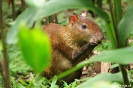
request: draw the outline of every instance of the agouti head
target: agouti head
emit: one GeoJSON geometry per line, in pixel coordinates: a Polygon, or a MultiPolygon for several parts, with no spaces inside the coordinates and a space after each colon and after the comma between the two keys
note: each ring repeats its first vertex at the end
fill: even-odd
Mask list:
{"type": "Polygon", "coordinates": [[[81,46],[86,43],[96,43],[96,44],[101,42],[103,38],[103,35],[99,27],[95,22],[90,19],[87,18],[85,14],[80,14],[82,15],[78,16],[75,14],[73,14],[73,15],[69,17],[69,24],[67,26],[68,31],[71,31],[71,37],[74,37],[72,38],[76,40],[72,40],[79,43],[79,46],[81,43],[81,46]]]}

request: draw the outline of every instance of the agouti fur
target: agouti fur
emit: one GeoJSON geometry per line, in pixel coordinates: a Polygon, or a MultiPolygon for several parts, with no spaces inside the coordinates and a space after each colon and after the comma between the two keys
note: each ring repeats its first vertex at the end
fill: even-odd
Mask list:
{"type": "MultiPolygon", "coordinates": [[[[73,67],[74,65],[73,66],[75,60],[73,60],[73,56],[76,51],[77,51],[83,46],[88,43],[93,43],[97,44],[97,43],[102,41],[103,37],[103,35],[100,29],[96,23],[89,19],[85,16],[78,16],[75,14],[73,14],[69,19],[69,24],[65,26],[62,26],[58,24],[52,23],[51,23],[44,27],[45,32],[49,35],[51,41],[52,53],[51,66],[44,71],[44,76],[49,79],[55,76],[56,75],[58,75],[67,70],[73,67]]],[[[69,75],[61,79],[62,80],[67,81],[65,82],[69,83],[73,81],[76,79],[80,78],[80,77],[82,73],[82,69],[81,69],[77,71],[72,73],[69,75]]],[[[83,60],[85,59],[84,57],[83,60]]]]}

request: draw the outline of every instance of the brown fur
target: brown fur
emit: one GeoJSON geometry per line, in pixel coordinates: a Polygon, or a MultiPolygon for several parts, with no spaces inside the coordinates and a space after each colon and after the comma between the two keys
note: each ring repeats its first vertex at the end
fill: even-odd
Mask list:
{"type": "MultiPolygon", "coordinates": [[[[69,21],[71,22],[66,26],[62,26],[58,24],[51,23],[44,27],[45,32],[49,35],[51,41],[52,51],[52,57],[51,66],[49,68],[45,69],[44,76],[49,79],[50,78],[51,78],[55,75],[57,75],[73,67],[72,61],[73,61],[72,55],[77,51],[84,45],[89,42],[90,43],[96,43],[102,40],[103,38],[103,36],[97,24],[95,23],[91,20],[85,17],[79,16],[77,20],[73,22],[69,21]],[[87,28],[85,29],[82,28],[82,25],[86,25],[87,28]]],[[[82,71],[82,69],[79,70],[71,74],[66,77],[62,78],[65,81],[69,83],[73,81],[76,79],[80,78],[82,71]]]]}

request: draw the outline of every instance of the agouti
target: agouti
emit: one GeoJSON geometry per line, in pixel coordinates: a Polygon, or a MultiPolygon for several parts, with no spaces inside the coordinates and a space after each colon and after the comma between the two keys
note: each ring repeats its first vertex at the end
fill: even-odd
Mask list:
{"type": "MultiPolygon", "coordinates": [[[[56,75],[58,75],[67,70],[71,68],[75,65],[75,61],[77,65],[81,60],[77,62],[77,60],[74,60],[73,57],[78,50],[82,48],[82,46],[83,46],[88,43],[91,44],[97,44],[102,41],[103,37],[103,35],[100,29],[97,24],[93,21],[89,19],[83,14],[79,16],[78,16],[75,14],[73,14],[73,15],[69,17],[69,24],[65,26],[62,26],[58,24],[52,23],[48,24],[44,27],[44,31],[49,35],[51,41],[52,53],[51,66],[45,70],[43,75],[47,78],[49,79],[55,76],[56,75]]],[[[72,73],[69,75],[61,79],[62,80],[67,81],[65,82],[69,83],[75,80],[76,79],[80,78],[80,77],[82,73],[82,69],[81,69],[77,71],[72,73]]],[[[82,58],[83,61],[86,58],[82,58]]]]}

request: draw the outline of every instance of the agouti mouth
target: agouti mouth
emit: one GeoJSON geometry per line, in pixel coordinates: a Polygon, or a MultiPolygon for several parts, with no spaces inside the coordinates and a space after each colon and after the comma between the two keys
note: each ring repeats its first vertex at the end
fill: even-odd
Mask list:
{"type": "Polygon", "coordinates": [[[96,42],[99,44],[101,44],[101,41],[96,42]]]}
{"type": "Polygon", "coordinates": [[[97,41],[99,42],[91,43],[89,44],[91,45],[96,45],[101,44],[101,41],[97,41]]]}

